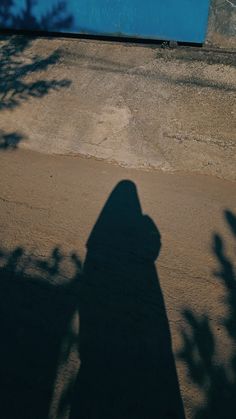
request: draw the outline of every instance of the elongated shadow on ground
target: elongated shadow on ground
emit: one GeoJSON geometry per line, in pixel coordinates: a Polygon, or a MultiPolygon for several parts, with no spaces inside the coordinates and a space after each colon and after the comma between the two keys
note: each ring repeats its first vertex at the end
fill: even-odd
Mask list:
{"type": "Polygon", "coordinates": [[[89,237],[87,244],[87,254],[83,267],[77,254],[65,255],[56,247],[49,257],[43,259],[29,254],[20,247],[11,252],[0,250],[0,384],[1,414],[4,419],[69,419],[102,419],[106,418],[143,419],[185,419],[172,348],[170,331],[162,292],[154,263],[161,249],[161,236],[151,218],[143,214],[135,185],[129,181],[123,181],[116,186],[107,201],[89,237]],[[71,262],[73,269],[69,272],[63,264],[71,262]]]}
{"type": "Polygon", "coordinates": [[[171,418],[183,418],[184,415],[172,349],[170,331],[163,296],[154,263],[161,249],[161,236],[151,218],[143,214],[135,185],[129,181],[123,181],[116,186],[105,205],[92,231],[87,243],[87,255],[85,260],[79,294],[79,310],[80,320],[79,349],[81,364],[75,388],[70,419],[101,419],[107,417],[116,419],[171,418]]]}

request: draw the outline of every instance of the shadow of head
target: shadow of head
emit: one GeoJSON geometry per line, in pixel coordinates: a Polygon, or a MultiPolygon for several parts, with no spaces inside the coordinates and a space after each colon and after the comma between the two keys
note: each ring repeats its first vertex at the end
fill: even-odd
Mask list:
{"type": "Polygon", "coordinates": [[[143,259],[147,259],[154,262],[158,256],[161,248],[161,236],[159,231],[149,216],[143,214],[138,195],[137,189],[134,183],[128,180],[124,180],[119,182],[112,192],[102,210],[87,242],[88,251],[95,249],[105,249],[109,252],[118,252],[125,257],[130,258],[137,257],[143,259]]]}

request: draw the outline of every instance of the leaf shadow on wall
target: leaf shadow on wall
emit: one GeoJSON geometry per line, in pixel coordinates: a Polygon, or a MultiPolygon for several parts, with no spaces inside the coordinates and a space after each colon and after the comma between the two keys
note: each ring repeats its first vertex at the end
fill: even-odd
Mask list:
{"type": "Polygon", "coordinates": [[[47,11],[45,13],[38,15],[36,6],[40,4],[40,0],[25,0],[24,5],[19,9],[18,5],[16,0],[1,0],[0,9],[0,28],[5,28],[18,30],[21,29],[25,30],[52,31],[57,31],[69,29],[73,26],[73,16],[67,12],[67,2],[63,0],[54,1],[54,4],[49,8],[47,4],[46,7],[47,11]]]}

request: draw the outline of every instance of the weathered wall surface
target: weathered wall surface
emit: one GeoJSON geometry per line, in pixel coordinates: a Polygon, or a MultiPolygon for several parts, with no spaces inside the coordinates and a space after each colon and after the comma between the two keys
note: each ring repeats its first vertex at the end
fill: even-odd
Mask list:
{"type": "Polygon", "coordinates": [[[180,41],[185,42],[201,43],[205,41],[207,45],[225,48],[236,48],[236,0],[197,0],[190,2],[169,0],[167,8],[164,1],[147,0],[144,6],[143,0],[120,0],[114,7],[113,3],[106,0],[67,0],[27,0],[6,0],[0,3],[0,28],[50,31],[74,33],[82,33],[119,36],[122,34],[126,36],[155,39],[180,41]],[[209,21],[208,19],[209,3],[210,4],[209,21]],[[208,32],[205,40],[206,31],[208,32]]]}
{"type": "Polygon", "coordinates": [[[9,0],[4,0],[2,5],[0,0],[0,28],[24,30],[37,30],[63,32],[81,34],[142,38],[184,42],[200,43],[204,42],[207,27],[209,6],[210,0],[197,0],[193,1],[179,0],[170,0],[166,1],[158,0],[122,0],[116,1],[102,0],[9,0]]]}
{"type": "Polygon", "coordinates": [[[236,48],[236,0],[211,0],[211,6],[209,19],[208,34],[206,44],[223,48],[236,48]]]}

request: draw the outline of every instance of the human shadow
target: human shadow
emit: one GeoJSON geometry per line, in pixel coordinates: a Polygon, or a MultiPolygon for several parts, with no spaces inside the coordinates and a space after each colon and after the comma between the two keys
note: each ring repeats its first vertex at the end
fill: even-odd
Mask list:
{"type": "MultiPolygon", "coordinates": [[[[203,395],[204,404],[197,406],[193,414],[194,419],[232,419],[236,417],[236,405],[235,400],[236,386],[236,281],[235,263],[228,255],[228,245],[220,234],[215,233],[213,237],[212,246],[212,250],[216,258],[218,266],[217,270],[213,272],[215,279],[221,283],[224,287],[224,301],[226,310],[226,314],[217,321],[217,331],[207,311],[206,313],[198,314],[187,308],[183,312],[184,319],[188,326],[182,330],[182,336],[183,344],[179,356],[187,367],[188,375],[191,379],[193,385],[203,395]],[[225,355],[219,361],[218,356],[218,345],[223,335],[225,340],[221,342],[221,347],[227,345],[230,350],[230,355],[225,355]],[[218,331],[222,329],[222,333],[218,337],[218,331]]],[[[231,211],[226,210],[224,214],[226,223],[232,234],[232,238],[236,238],[236,217],[231,211]]]]}
{"type": "Polygon", "coordinates": [[[74,390],[70,419],[121,419],[145,419],[171,419],[184,418],[184,414],[172,348],[170,330],[161,288],[154,263],[158,256],[161,248],[161,236],[151,218],[143,214],[135,185],[129,181],[122,181],[116,186],[106,203],[87,241],[87,253],[79,290],[79,315],[80,319],[79,350],[81,364],[74,390]]]}
{"type": "Polygon", "coordinates": [[[172,349],[170,331],[163,297],[154,262],[158,256],[161,248],[161,235],[150,217],[143,215],[135,185],[129,181],[123,181],[116,186],[105,205],[88,239],[86,259],[83,266],[76,251],[65,256],[59,247],[53,249],[48,257],[37,256],[20,247],[10,251],[0,248],[0,401],[1,417],[5,419],[89,419],[112,418],[185,419],[172,349]]]}

